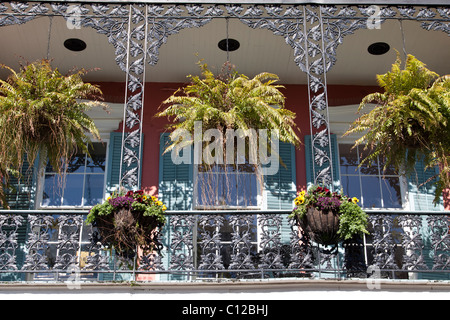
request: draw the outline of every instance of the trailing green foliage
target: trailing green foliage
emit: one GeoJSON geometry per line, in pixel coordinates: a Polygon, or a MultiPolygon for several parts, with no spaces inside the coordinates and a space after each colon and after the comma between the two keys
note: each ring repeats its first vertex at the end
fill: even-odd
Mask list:
{"type": "Polygon", "coordinates": [[[92,134],[94,138],[100,139],[98,131],[93,122],[84,112],[94,106],[103,105],[99,100],[102,93],[98,87],[88,83],[83,83],[82,77],[87,71],[81,70],[66,76],[61,75],[57,69],[53,70],[49,60],[41,60],[21,67],[20,72],[16,72],[11,68],[1,64],[0,67],[10,70],[11,74],[6,81],[0,79],[0,173],[3,179],[0,189],[0,202],[6,207],[4,190],[11,175],[21,171],[25,154],[29,163],[34,163],[39,153],[42,167],[48,158],[54,170],[59,174],[63,172],[65,164],[77,149],[87,153],[90,140],[88,133],[92,134]],[[91,99],[96,101],[85,102],[80,99],[91,99]]]}
{"type": "MultiPolygon", "coordinates": [[[[167,107],[155,116],[161,117],[165,116],[174,118],[170,129],[184,129],[193,134],[196,121],[202,121],[203,132],[209,129],[218,129],[223,131],[224,135],[227,129],[241,130],[254,129],[267,129],[270,139],[270,131],[276,129],[279,133],[279,140],[299,146],[300,140],[296,133],[294,120],[296,116],[295,113],[285,108],[285,98],[279,89],[284,87],[275,84],[279,79],[277,75],[265,72],[261,73],[250,79],[244,75],[240,75],[228,64],[224,65],[225,72],[217,77],[209,70],[207,64],[198,62],[202,72],[202,77],[196,76],[189,76],[191,84],[178,90],[162,104],[167,107]]],[[[175,141],[172,145],[167,148],[166,152],[173,148],[179,141],[175,141]]],[[[190,145],[194,140],[182,142],[190,145]]]]}
{"type": "Polygon", "coordinates": [[[373,161],[379,156],[385,159],[385,168],[392,166],[401,174],[407,174],[414,171],[416,161],[423,159],[426,168],[440,166],[440,172],[435,195],[435,203],[438,201],[443,189],[450,186],[449,174],[450,168],[450,128],[448,124],[450,117],[450,76],[440,76],[426,68],[426,65],[411,55],[408,55],[404,69],[401,69],[401,60],[398,54],[390,72],[377,76],[378,83],[385,92],[375,92],[364,97],[358,110],[360,113],[368,103],[375,103],[376,107],[372,111],[362,114],[350,127],[344,135],[364,132],[363,136],[355,141],[355,145],[364,144],[370,151],[370,155],[363,159],[361,165],[373,161]]]}
{"type": "Polygon", "coordinates": [[[367,215],[355,202],[349,201],[342,201],[342,202],[339,208],[339,227],[338,234],[345,240],[352,239],[355,235],[370,234],[367,230],[368,221],[367,219],[367,215]]]}

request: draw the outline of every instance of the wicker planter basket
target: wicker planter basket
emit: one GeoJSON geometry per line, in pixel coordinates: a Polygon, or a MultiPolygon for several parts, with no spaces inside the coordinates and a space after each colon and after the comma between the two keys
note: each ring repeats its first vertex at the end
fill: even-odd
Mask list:
{"type": "Polygon", "coordinates": [[[114,247],[116,253],[122,256],[130,258],[134,256],[138,247],[145,251],[159,250],[157,233],[161,225],[156,218],[149,216],[144,216],[143,212],[126,209],[120,209],[109,215],[96,217],[95,225],[98,230],[100,236],[100,240],[102,244],[110,247],[114,247]]]}
{"type": "Polygon", "coordinates": [[[339,215],[331,211],[325,211],[319,210],[315,208],[309,208],[302,220],[297,217],[298,223],[305,233],[306,232],[310,239],[317,243],[324,245],[332,245],[337,243],[340,241],[340,237],[337,233],[339,229],[339,215]]]}

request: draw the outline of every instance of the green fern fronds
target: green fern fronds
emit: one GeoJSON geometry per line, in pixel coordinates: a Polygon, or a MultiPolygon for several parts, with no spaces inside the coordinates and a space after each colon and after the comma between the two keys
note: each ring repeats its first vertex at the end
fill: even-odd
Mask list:
{"type": "Polygon", "coordinates": [[[439,199],[443,189],[450,186],[449,172],[450,148],[450,130],[448,123],[450,116],[450,76],[441,77],[436,73],[427,69],[425,64],[409,54],[402,70],[400,56],[397,51],[397,58],[390,71],[382,75],[377,75],[377,81],[384,92],[378,92],[370,94],[363,98],[358,110],[362,114],[350,127],[344,136],[356,133],[363,133],[362,137],[355,141],[355,145],[365,145],[365,148],[370,150],[370,155],[363,159],[361,165],[372,161],[379,157],[385,159],[385,167],[394,166],[400,174],[408,174],[414,170],[417,159],[423,159],[426,168],[439,166],[441,170],[438,179],[435,202],[439,199]],[[365,106],[370,103],[376,103],[375,109],[367,113],[362,113],[365,106]]]}
{"type": "MultiPolygon", "coordinates": [[[[187,86],[178,90],[171,96],[163,102],[164,110],[156,114],[157,117],[170,117],[172,121],[169,130],[183,129],[193,134],[195,121],[202,121],[202,127],[204,131],[211,128],[225,131],[227,129],[266,129],[270,132],[275,129],[279,131],[279,140],[291,143],[298,147],[300,144],[294,120],[296,116],[295,113],[285,108],[285,98],[280,89],[284,87],[274,84],[280,80],[277,75],[266,72],[260,73],[251,79],[244,75],[240,75],[233,69],[226,66],[223,68],[230,70],[226,73],[216,76],[209,69],[206,63],[197,62],[202,72],[200,76],[189,76],[191,83],[187,86]]],[[[178,143],[176,141],[167,148],[166,153],[178,143]]],[[[193,139],[188,142],[193,143],[193,139]]]]}
{"type": "MultiPolygon", "coordinates": [[[[4,183],[7,184],[11,170],[21,171],[25,154],[29,163],[34,163],[39,153],[42,166],[48,158],[50,163],[56,172],[61,174],[65,163],[77,149],[87,152],[87,145],[90,141],[89,132],[95,139],[100,139],[98,131],[92,119],[87,116],[85,112],[94,106],[100,105],[106,108],[100,101],[102,92],[97,86],[83,82],[82,77],[87,71],[82,70],[66,76],[61,75],[58,70],[52,68],[49,60],[41,60],[21,67],[20,71],[16,72],[8,66],[0,65],[1,68],[8,69],[11,74],[6,81],[0,79],[0,168],[4,183]],[[93,99],[96,101],[83,102],[87,99],[93,99]]],[[[4,199],[4,188],[0,188],[0,195],[3,205],[6,205],[4,199]]]]}

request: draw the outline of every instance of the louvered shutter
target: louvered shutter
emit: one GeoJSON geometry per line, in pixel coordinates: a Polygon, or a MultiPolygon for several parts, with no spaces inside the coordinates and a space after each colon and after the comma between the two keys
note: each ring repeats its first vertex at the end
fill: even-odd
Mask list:
{"type": "MultiPolygon", "coordinates": [[[[414,211],[443,211],[443,203],[442,198],[436,206],[433,202],[435,195],[434,195],[436,188],[434,184],[435,179],[429,180],[439,173],[438,167],[425,169],[424,162],[421,160],[417,160],[415,167],[415,171],[408,176],[408,193],[411,209],[414,211]]],[[[427,216],[422,216],[423,227],[420,233],[424,246],[422,250],[422,255],[425,263],[429,269],[432,269],[436,258],[443,254],[445,255],[445,252],[432,246],[432,230],[429,229],[429,224],[427,221],[427,216]]],[[[437,280],[450,280],[450,273],[444,273],[434,272],[432,273],[427,272],[425,273],[418,273],[418,279],[437,280]]]]}
{"type": "Polygon", "coordinates": [[[106,193],[111,193],[118,190],[119,186],[120,176],[120,164],[121,160],[122,140],[122,132],[111,132],[110,137],[108,156],[108,166],[106,184],[106,193]]]}
{"type": "MultiPolygon", "coordinates": [[[[273,175],[268,175],[264,176],[264,190],[268,210],[287,210],[289,211],[293,209],[293,201],[296,195],[296,179],[295,156],[295,148],[292,144],[279,141],[279,154],[282,163],[279,164],[279,169],[277,173],[273,175]]],[[[281,217],[283,218],[281,228],[281,242],[284,244],[289,244],[291,232],[291,229],[286,214],[281,217]]]]}
{"type": "Polygon", "coordinates": [[[434,184],[436,180],[434,179],[428,182],[427,181],[432,178],[439,173],[439,169],[437,167],[425,169],[424,162],[421,160],[417,160],[415,167],[415,172],[409,174],[408,179],[408,192],[411,209],[415,211],[439,211],[443,210],[443,204],[442,200],[435,206],[433,202],[436,188],[434,184]]]}
{"type": "MultiPolygon", "coordinates": [[[[171,152],[164,153],[164,151],[169,144],[170,140],[169,133],[162,133],[160,139],[159,178],[159,200],[163,202],[169,210],[178,210],[187,211],[192,209],[193,203],[193,164],[184,164],[174,164],[171,158],[171,152]]],[[[188,265],[193,262],[193,254],[192,249],[181,243],[174,248],[170,243],[177,235],[191,232],[188,225],[177,225],[174,229],[173,221],[174,217],[168,216],[166,225],[163,232],[163,245],[166,249],[163,254],[162,263],[165,269],[169,269],[173,259],[185,259],[188,265]]],[[[185,275],[171,275],[161,275],[161,280],[186,280],[185,275]]],[[[183,262],[179,268],[183,268],[183,262]]]]}
{"type": "Polygon", "coordinates": [[[160,152],[159,175],[159,199],[166,205],[169,210],[191,210],[193,205],[193,166],[191,160],[191,164],[174,164],[171,158],[171,152],[164,153],[165,148],[169,145],[169,133],[162,133],[160,141],[160,152]]]}
{"type": "MultiPolygon", "coordinates": [[[[35,195],[37,176],[37,166],[31,166],[25,158],[21,172],[21,177],[12,177],[10,180],[11,189],[6,192],[6,197],[9,207],[16,210],[23,210],[34,209],[35,203],[35,195]]],[[[27,214],[20,214],[23,218],[23,222],[17,229],[17,240],[16,259],[15,263],[18,268],[22,268],[25,258],[25,246],[27,238],[27,214]]],[[[14,280],[15,281],[25,280],[25,274],[3,274],[1,278],[4,281],[14,280]]],[[[37,164],[39,160],[35,160],[37,164]]]]}
{"type": "Polygon", "coordinates": [[[11,177],[9,182],[11,187],[6,193],[6,197],[8,204],[11,209],[22,210],[33,209],[35,201],[35,186],[36,180],[34,166],[30,165],[25,157],[21,171],[21,177],[11,177]]]}

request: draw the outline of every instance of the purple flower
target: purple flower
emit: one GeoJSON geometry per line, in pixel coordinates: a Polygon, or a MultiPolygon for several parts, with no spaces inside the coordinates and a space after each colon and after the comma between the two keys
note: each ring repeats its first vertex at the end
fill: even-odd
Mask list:
{"type": "Polygon", "coordinates": [[[130,208],[132,203],[136,200],[131,197],[127,196],[118,196],[120,197],[113,198],[109,200],[110,205],[111,205],[116,208],[124,208],[128,209],[130,208]]]}
{"type": "Polygon", "coordinates": [[[316,206],[317,208],[323,210],[336,210],[340,208],[341,203],[338,198],[334,197],[320,197],[317,199],[316,206]]]}

